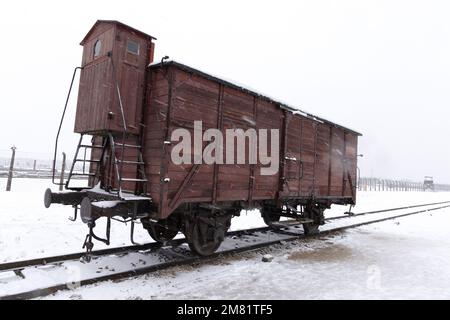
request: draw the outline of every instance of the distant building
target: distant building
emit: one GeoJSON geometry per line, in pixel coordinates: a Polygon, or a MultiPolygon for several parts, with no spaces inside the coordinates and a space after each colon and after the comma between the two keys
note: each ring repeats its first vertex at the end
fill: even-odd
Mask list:
{"type": "Polygon", "coordinates": [[[424,191],[431,190],[429,191],[434,191],[434,181],[433,177],[427,176],[424,179],[424,191]]]}

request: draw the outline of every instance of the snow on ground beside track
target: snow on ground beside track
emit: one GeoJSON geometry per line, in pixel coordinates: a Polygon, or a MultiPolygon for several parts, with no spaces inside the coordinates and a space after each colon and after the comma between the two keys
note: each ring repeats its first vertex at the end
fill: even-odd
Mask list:
{"type": "Polygon", "coordinates": [[[431,212],[353,229],[336,235],[284,244],[254,252],[218,259],[212,264],[178,267],[120,282],[108,282],[81,288],[71,291],[64,291],[44,299],[450,299],[450,271],[447,267],[450,263],[450,209],[431,212]],[[262,256],[268,253],[275,257],[271,263],[261,263],[262,256]]]}
{"type": "MultiPolygon", "coordinates": [[[[0,178],[0,263],[4,262],[28,259],[83,251],[82,245],[88,230],[86,226],[79,220],[74,223],[67,219],[73,216],[73,210],[70,206],[52,205],[48,210],[44,206],[44,193],[47,187],[57,192],[57,187],[52,187],[50,179],[21,179],[13,179],[12,192],[5,192],[6,180],[0,178]]],[[[112,246],[119,246],[130,245],[129,234],[129,227],[119,223],[113,223],[111,228],[112,240],[112,246]]],[[[141,228],[136,228],[135,236],[137,241],[148,242],[149,238],[148,234],[141,228]]],[[[101,220],[95,230],[103,238],[105,231],[105,223],[101,220]]],[[[108,247],[101,243],[95,243],[94,250],[108,247]]]]}
{"type": "MultiPolygon", "coordinates": [[[[336,236],[283,245],[253,253],[239,255],[234,258],[224,258],[211,265],[179,267],[117,283],[110,282],[61,293],[49,298],[115,298],[124,299],[137,297],[146,299],[187,298],[271,299],[360,298],[450,298],[450,273],[446,267],[450,262],[450,236],[450,209],[429,213],[351,230],[336,236]],[[261,263],[261,256],[268,252],[275,257],[273,263],[261,263]]],[[[66,219],[73,214],[72,208],[56,205],[47,210],[43,205],[43,192],[51,185],[49,180],[25,179],[13,179],[13,192],[0,191],[0,263],[4,262],[80,251],[87,229],[81,222],[72,223],[66,219]]],[[[360,192],[354,213],[393,207],[450,200],[450,193],[390,192],[360,192]]],[[[262,226],[262,222],[257,211],[243,212],[241,217],[234,220],[232,229],[238,229],[262,226]]],[[[114,222],[112,230],[113,246],[129,245],[129,228],[114,222]]],[[[340,215],[349,208],[334,205],[326,216],[340,215]]],[[[149,241],[148,233],[137,228],[137,240],[143,242],[149,241]]],[[[0,179],[0,190],[5,190],[6,179],[0,179]]],[[[102,234],[104,225],[100,224],[97,233],[102,234]]],[[[98,242],[95,249],[106,247],[98,242]]]]}
{"type": "MultiPolygon", "coordinates": [[[[66,206],[52,205],[50,209],[43,208],[43,196],[46,188],[52,187],[50,180],[42,179],[18,179],[13,179],[12,192],[5,192],[6,179],[0,179],[0,263],[10,261],[20,260],[82,251],[81,246],[87,232],[87,227],[78,220],[75,224],[67,219],[73,215],[73,209],[66,206]]],[[[359,212],[415,204],[429,203],[450,200],[450,193],[393,192],[358,192],[358,204],[352,211],[359,212]]],[[[264,226],[258,211],[243,211],[240,218],[233,219],[232,230],[264,226]]],[[[112,246],[122,246],[130,244],[129,235],[129,226],[114,222],[111,228],[112,246]]],[[[136,230],[136,241],[141,242],[150,242],[147,232],[138,226],[136,230]]],[[[349,207],[334,206],[326,212],[326,216],[342,215],[349,207]]],[[[104,221],[100,221],[95,231],[103,237],[105,228],[104,221]]],[[[103,244],[96,242],[94,249],[106,248],[103,244]]]]}

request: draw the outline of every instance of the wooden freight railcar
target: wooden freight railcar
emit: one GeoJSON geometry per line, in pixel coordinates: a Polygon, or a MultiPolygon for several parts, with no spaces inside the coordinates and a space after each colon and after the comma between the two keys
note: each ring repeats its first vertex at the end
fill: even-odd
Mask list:
{"type": "Polygon", "coordinates": [[[201,255],[208,255],[218,249],[230,225],[232,217],[238,215],[242,209],[259,208],[266,224],[277,227],[281,216],[289,217],[304,225],[305,233],[315,233],[324,221],[324,210],[334,204],[356,204],[357,141],[359,133],[291,107],[245,88],[174,61],[163,61],[152,65],[154,48],[153,37],[115,21],[98,21],[83,41],[84,48],[75,131],[81,134],[73,166],[65,186],[72,192],[58,193],[46,192],[45,204],[58,203],[74,206],[75,210],[81,209],[81,219],[91,228],[86,243],[88,250],[92,249],[92,237],[109,243],[109,236],[103,240],[92,233],[96,220],[101,217],[111,218],[118,217],[131,221],[133,231],[135,221],[139,219],[155,240],[163,242],[173,239],[179,231],[184,233],[192,250],[201,255]],[[86,175],[89,179],[89,187],[75,187],[71,185],[73,175],[86,175]],[[75,170],[77,162],[90,163],[90,169],[80,173],[75,170]],[[92,137],[91,144],[85,144],[82,139],[86,135],[92,137]],[[209,154],[213,161],[205,159],[204,154],[209,154]]]}

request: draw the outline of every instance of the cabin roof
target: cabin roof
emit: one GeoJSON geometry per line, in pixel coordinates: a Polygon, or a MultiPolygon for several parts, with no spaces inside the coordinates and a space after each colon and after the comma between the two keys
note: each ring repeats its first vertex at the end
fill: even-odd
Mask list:
{"type": "Polygon", "coordinates": [[[134,32],[147,38],[157,40],[156,38],[150,35],[131,27],[121,22],[114,20],[97,20],[96,22],[81,42],[82,43],[79,44],[84,45],[85,43],[100,24],[110,24],[117,25],[130,31],[134,32]]]}

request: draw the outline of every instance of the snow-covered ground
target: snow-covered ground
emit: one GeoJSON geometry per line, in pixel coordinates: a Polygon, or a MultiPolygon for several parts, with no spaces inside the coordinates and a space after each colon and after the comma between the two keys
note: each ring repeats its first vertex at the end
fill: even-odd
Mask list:
{"type": "MultiPolygon", "coordinates": [[[[84,298],[125,299],[129,298],[158,299],[199,298],[216,299],[306,299],[409,298],[450,298],[450,271],[448,267],[450,263],[450,210],[446,209],[360,228],[324,238],[280,245],[272,248],[220,259],[215,264],[172,268],[168,270],[116,283],[109,282],[60,293],[48,298],[84,298]],[[276,258],[270,263],[261,263],[261,256],[268,252],[276,258]]],[[[4,262],[80,251],[87,229],[81,222],[73,223],[66,219],[73,213],[70,208],[56,205],[47,210],[43,206],[43,193],[50,184],[50,180],[18,179],[13,180],[13,192],[4,192],[6,180],[0,178],[0,263],[4,262]]],[[[358,204],[353,211],[357,212],[401,206],[450,200],[450,193],[362,192],[358,196],[358,204]]],[[[233,223],[233,229],[263,226],[257,212],[244,212],[233,223]]],[[[127,226],[116,223],[112,227],[113,246],[129,245],[129,231],[127,226]]],[[[328,216],[343,214],[348,208],[336,206],[329,211],[328,216]]],[[[137,229],[137,241],[148,242],[149,238],[145,231],[137,229]]],[[[96,249],[103,248],[102,244],[96,244],[96,249]]],[[[103,231],[100,224],[97,232],[103,231]]]]}
{"type": "Polygon", "coordinates": [[[449,235],[450,209],[437,213],[420,215],[352,230],[336,236],[281,245],[274,249],[239,255],[233,258],[224,258],[211,265],[173,268],[165,271],[117,283],[111,282],[59,293],[46,299],[134,299],[138,298],[147,299],[450,299],[450,272],[448,267],[450,263],[450,239],[449,235]],[[261,263],[261,256],[269,251],[275,258],[272,263],[261,263]]]}

